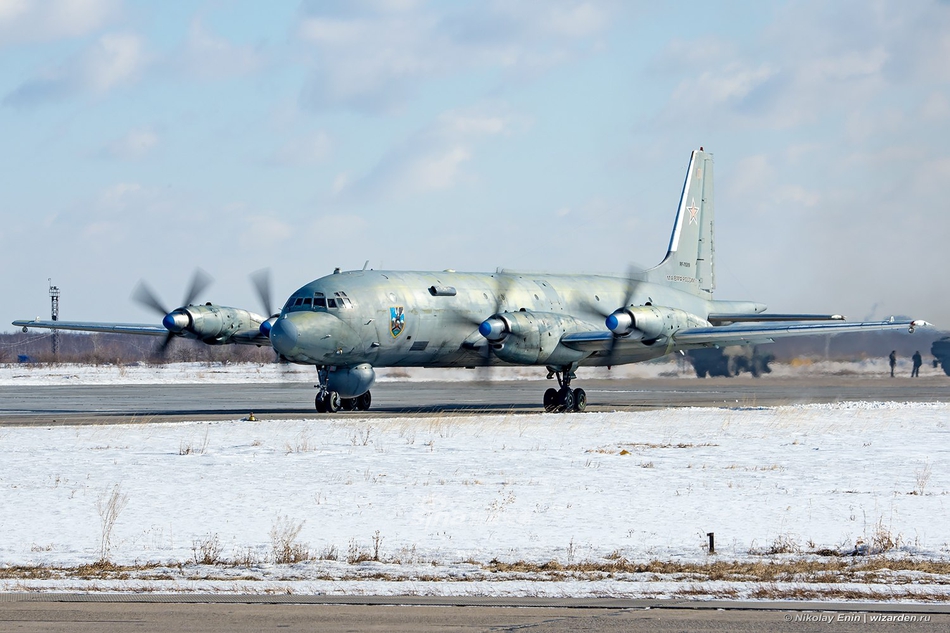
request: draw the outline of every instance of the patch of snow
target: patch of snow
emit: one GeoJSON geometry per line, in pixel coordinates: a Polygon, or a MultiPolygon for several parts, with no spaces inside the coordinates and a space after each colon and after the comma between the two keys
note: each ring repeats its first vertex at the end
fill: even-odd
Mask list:
{"type": "MultiPolygon", "coordinates": [[[[721,585],[686,578],[650,577],[540,579],[537,572],[506,574],[485,571],[491,561],[566,564],[616,559],[703,564],[711,560],[772,561],[780,550],[801,558],[820,548],[846,552],[885,545],[887,555],[945,562],[950,548],[950,404],[871,402],[756,408],[689,408],[636,412],[373,419],[358,417],[34,428],[5,426],[0,433],[0,566],[39,565],[60,568],[94,563],[102,554],[102,510],[113,490],[128,501],[117,514],[107,557],[118,565],[155,563],[180,571],[161,576],[151,566],[123,581],[69,577],[26,580],[0,576],[0,590],[287,591],[306,593],[419,593],[423,594],[679,596],[693,586],[709,592],[751,592],[751,584],[721,585]],[[321,559],[291,566],[273,564],[274,530],[282,524],[301,527],[296,543],[321,559]],[[194,565],[196,550],[216,537],[221,559],[259,561],[238,567],[194,565]],[[717,555],[706,553],[707,532],[715,533],[717,555]],[[378,547],[380,562],[345,562],[372,556],[378,547]]],[[[903,575],[907,590],[950,592],[946,579],[903,575]]],[[[876,582],[857,586],[870,593],[883,587],[876,582]]]]}

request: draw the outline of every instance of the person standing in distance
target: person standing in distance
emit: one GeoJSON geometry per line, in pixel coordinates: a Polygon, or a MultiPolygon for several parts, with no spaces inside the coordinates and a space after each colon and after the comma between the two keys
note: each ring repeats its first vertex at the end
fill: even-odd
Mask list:
{"type": "Polygon", "coordinates": [[[912,373],[912,377],[919,377],[919,371],[922,364],[922,357],[918,349],[912,357],[913,363],[912,373]]]}

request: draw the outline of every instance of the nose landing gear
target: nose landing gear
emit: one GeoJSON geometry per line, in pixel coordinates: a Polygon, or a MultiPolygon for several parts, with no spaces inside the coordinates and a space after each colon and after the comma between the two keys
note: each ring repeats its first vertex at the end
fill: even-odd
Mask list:
{"type": "Polygon", "coordinates": [[[587,403],[586,392],[582,389],[572,389],[569,383],[576,377],[572,369],[560,370],[549,367],[548,379],[556,377],[559,385],[559,389],[550,388],[545,391],[543,399],[543,405],[546,412],[581,412],[586,409],[587,403]]]}
{"type": "Polygon", "coordinates": [[[329,390],[328,385],[329,370],[325,367],[318,367],[318,382],[315,386],[318,390],[315,400],[315,408],[318,413],[335,413],[341,410],[350,411],[354,410],[363,411],[369,410],[372,400],[370,390],[354,398],[342,398],[338,392],[329,390]]]}

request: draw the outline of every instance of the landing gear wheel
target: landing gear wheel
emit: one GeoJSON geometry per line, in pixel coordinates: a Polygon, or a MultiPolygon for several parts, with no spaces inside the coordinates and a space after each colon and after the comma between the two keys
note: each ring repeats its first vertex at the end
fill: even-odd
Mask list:
{"type": "Polygon", "coordinates": [[[372,399],[370,391],[368,391],[363,394],[359,396],[355,399],[355,405],[357,410],[364,411],[369,410],[371,405],[372,399]]]}
{"type": "Polygon", "coordinates": [[[339,411],[342,405],[342,400],[338,392],[332,391],[327,393],[325,404],[326,412],[333,413],[339,411]]]}
{"type": "Polygon", "coordinates": [[[345,411],[351,411],[355,410],[357,406],[356,403],[356,398],[341,398],[341,408],[345,411]]]}
{"type": "Polygon", "coordinates": [[[573,390],[574,404],[573,410],[577,412],[583,412],[586,408],[587,402],[586,393],[583,389],[580,388],[573,390]]]}
{"type": "Polygon", "coordinates": [[[575,400],[573,391],[569,387],[564,387],[557,393],[558,409],[562,411],[572,411],[574,408],[575,400]]]}
{"type": "Polygon", "coordinates": [[[325,398],[323,394],[318,394],[315,399],[315,408],[318,413],[326,413],[327,411],[325,398]]]}
{"type": "Polygon", "coordinates": [[[547,412],[552,412],[556,411],[558,406],[557,402],[558,396],[558,391],[553,388],[549,388],[544,392],[543,400],[544,410],[547,412]]]}

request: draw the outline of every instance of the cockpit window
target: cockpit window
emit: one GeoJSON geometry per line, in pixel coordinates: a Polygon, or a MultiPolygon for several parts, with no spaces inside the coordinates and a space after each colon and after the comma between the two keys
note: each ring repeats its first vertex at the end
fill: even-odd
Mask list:
{"type": "Polygon", "coordinates": [[[340,291],[333,294],[337,297],[336,302],[337,306],[341,308],[348,309],[353,308],[352,303],[344,291],[340,291]]]}
{"type": "Polygon", "coordinates": [[[353,309],[353,302],[348,298],[345,292],[333,292],[333,296],[328,298],[324,292],[315,292],[311,295],[306,296],[292,297],[287,301],[284,309],[289,311],[315,310],[320,311],[328,309],[353,309]]]}

